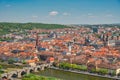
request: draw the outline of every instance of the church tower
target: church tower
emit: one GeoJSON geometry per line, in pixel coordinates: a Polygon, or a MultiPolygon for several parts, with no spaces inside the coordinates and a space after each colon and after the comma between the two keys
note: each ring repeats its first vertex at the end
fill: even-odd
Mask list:
{"type": "Polygon", "coordinates": [[[36,54],[38,52],[39,40],[38,33],[36,33],[36,44],[35,46],[36,50],[36,54]]]}

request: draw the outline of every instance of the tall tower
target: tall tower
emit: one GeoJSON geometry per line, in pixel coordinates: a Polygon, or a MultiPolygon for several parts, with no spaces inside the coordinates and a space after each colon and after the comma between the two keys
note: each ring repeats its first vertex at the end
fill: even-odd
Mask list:
{"type": "Polygon", "coordinates": [[[68,46],[67,44],[68,48],[68,51],[67,55],[71,54],[72,48],[72,42],[68,42],[68,46]]]}
{"type": "Polygon", "coordinates": [[[106,42],[109,41],[109,36],[107,34],[106,38],[106,42]]]}
{"type": "Polygon", "coordinates": [[[38,33],[36,33],[36,43],[35,47],[39,46],[38,45],[38,33]]]}
{"type": "Polygon", "coordinates": [[[36,44],[35,46],[36,50],[36,54],[38,51],[39,41],[38,34],[37,32],[36,35],[36,44]]]}
{"type": "Polygon", "coordinates": [[[69,51],[71,54],[72,47],[70,43],[69,44],[68,49],[69,47],[69,51]]]}
{"type": "Polygon", "coordinates": [[[92,27],[93,33],[98,33],[98,27],[97,26],[94,26],[92,27]]]}

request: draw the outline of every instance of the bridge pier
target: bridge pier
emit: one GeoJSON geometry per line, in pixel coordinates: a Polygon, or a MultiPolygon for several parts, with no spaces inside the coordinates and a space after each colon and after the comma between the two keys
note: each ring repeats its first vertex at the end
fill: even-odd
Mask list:
{"type": "Polygon", "coordinates": [[[50,68],[50,66],[52,65],[48,64],[48,68],[50,68]]]}
{"type": "Polygon", "coordinates": [[[29,68],[27,71],[26,69],[26,74],[30,74],[29,68]]]}
{"type": "Polygon", "coordinates": [[[7,80],[10,80],[8,79],[12,80],[12,73],[7,73],[7,80]]]}
{"type": "Polygon", "coordinates": [[[24,72],[25,70],[26,74],[30,74],[30,69],[26,67],[24,67],[24,72]]]}
{"type": "Polygon", "coordinates": [[[41,70],[44,70],[45,66],[41,66],[41,70]]]}
{"type": "Polygon", "coordinates": [[[38,69],[39,68],[35,67],[34,70],[34,72],[38,72],[37,68],[38,69]]]}
{"type": "Polygon", "coordinates": [[[21,72],[22,71],[17,71],[17,75],[19,76],[16,77],[21,78],[22,77],[21,72]]]}

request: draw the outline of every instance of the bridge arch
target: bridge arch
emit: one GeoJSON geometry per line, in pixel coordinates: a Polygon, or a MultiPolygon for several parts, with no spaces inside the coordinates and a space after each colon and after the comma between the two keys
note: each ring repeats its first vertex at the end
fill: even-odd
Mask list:
{"type": "Polygon", "coordinates": [[[10,76],[13,78],[17,78],[19,76],[15,73],[10,76]]]}
{"type": "Polygon", "coordinates": [[[37,70],[40,71],[42,69],[39,67],[37,67],[37,70]]]}
{"type": "Polygon", "coordinates": [[[7,76],[3,76],[2,79],[3,80],[7,80],[7,76]]]}
{"type": "Polygon", "coordinates": [[[26,71],[22,71],[21,73],[21,77],[22,76],[26,74],[26,71]]]}
{"type": "Polygon", "coordinates": [[[35,71],[32,69],[29,70],[30,74],[31,73],[35,71]]]}

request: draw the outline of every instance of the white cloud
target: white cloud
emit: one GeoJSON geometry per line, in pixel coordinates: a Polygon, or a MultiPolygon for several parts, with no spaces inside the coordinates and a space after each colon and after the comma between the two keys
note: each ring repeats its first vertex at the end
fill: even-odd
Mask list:
{"type": "Polygon", "coordinates": [[[52,11],[48,14],[51,16],[55,16],[59,14],[58,11],[52,11]]]}
{"type": "Polygon", "coordinates": [[[68,13],[64,12],[63,15],[66,16],[70,16],[70,13],[68,13]]]}
{"type": "Polygon", "coordinates": [[[90,15],[92,16],[89,16],[87,17],[94,18],[98,16],[90,15]]]}
{"type": "Polygon", "coordinates": [[[33,16],[31,17],[33,18],[37,18],[39,17],[35,15],[33,16]]]}
{"type": "Polygon", "coordinates": [[[5,7],[12,7],[10,6],[12,5],[9,4],[5,5],[5,7]]]}
{"type": "Polygon", "coordinates": [[[113,17],[113,15],[111,14],[107,14],[106,17],[113,17]]]}
{"type": "Polygon", "coordinates": [[[91,13],[86,14],[89,16],[94,15],[91,13]]]}
{"type": "Polygon", "coordinates": [[[86,15],[90,18],[92,18],[99,17],[91,13],[89,13],[86,15]]]}

